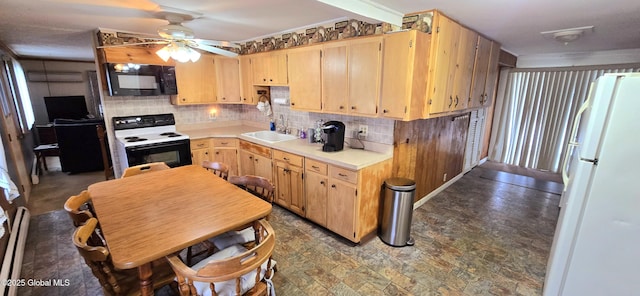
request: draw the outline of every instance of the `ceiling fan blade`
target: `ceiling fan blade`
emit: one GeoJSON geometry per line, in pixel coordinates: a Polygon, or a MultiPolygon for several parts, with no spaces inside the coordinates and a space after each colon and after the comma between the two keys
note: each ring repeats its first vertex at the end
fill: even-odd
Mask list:
{"type": "Polygon", "coordinates": [[[192,45],[192,47],[206,51],[217,54],[229,57],[237,57],[238,55],[239,54],[212,46],[201,44],[196,43],[195,45],[192,45]]]}
{"type": "Polygon", "coordinates": [[[217,41],[213,40],[197,39],[189,39],[199,44],[202,44],[212,46],[220,46],[225,47],[238,48],[239,50],[240,46],[238,44],[227,41],[217,41]]]}
{"type": "Polygon", "coordinates": [[[119,47],[136,46],[141,45],[160,44],[167,44],[170,42],[166,41],[151,41],[147,42],[129,43],[119,44],[109,45],[99,46],[95,48],[104,48],[119,47]]]}

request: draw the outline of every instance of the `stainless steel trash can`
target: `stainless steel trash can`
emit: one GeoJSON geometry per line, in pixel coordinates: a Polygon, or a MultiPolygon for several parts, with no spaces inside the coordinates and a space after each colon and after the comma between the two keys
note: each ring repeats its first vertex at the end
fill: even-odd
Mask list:
{"type": "Polygon", "coordinates": [[[413,208],[413,202],[415,194],[416,185],[414,180],[403,178],[389,178],[384,183],[385,191],[384,196],[382,217],[379,232],[379,236],[383,242],[392,246],[400,247],[414,244],[413,240],[410,236],[410,232],[413,208]]]}

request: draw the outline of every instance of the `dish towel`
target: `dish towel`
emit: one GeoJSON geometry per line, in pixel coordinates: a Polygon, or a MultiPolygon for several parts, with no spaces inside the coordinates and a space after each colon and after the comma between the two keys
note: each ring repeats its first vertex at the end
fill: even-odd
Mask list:
{"type": "Polygon", "coordinates": [[[9,203],[13,203],[11,202],[16,198],[20,196],[20,192],[19,192],[17,187],[14,182],[10,179],[10,177],[8,173],[4,168],[0,168],[0,187],[2,187],[5,193],[6,198],[9,203]]]}

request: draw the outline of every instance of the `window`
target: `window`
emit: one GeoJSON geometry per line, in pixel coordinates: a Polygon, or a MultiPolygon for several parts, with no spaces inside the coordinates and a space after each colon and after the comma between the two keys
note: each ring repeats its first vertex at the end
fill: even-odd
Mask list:
{"type": "Polygon", "coordinates": [[[17,110],[16,114],[20,127],[22,133],[24,134],[29,132],[35,123],[35,118],[29,94],[24,71],[19,62],[12,59],[4,59],[4,66],[8,77],[10,92],[13,98],[17,110]]]}

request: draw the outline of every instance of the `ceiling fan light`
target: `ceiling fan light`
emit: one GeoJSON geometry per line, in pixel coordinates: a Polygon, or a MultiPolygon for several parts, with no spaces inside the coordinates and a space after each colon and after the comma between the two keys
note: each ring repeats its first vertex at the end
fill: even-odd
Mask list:
{"type": "Polygon", "coordinates": [[[169,47],[171,46],[167,45],[160,49],[161,50],[156,51],[156,53],[163,61],[167,62],[171,56],[170,50],[169,47]]]}
{"type": "Polygon", "coordinates": [[[191,48],[189,48],[189,56],[191,61],[193,62],[197,62],[201,56],[201,54],[197,51],[191,48]]]}

